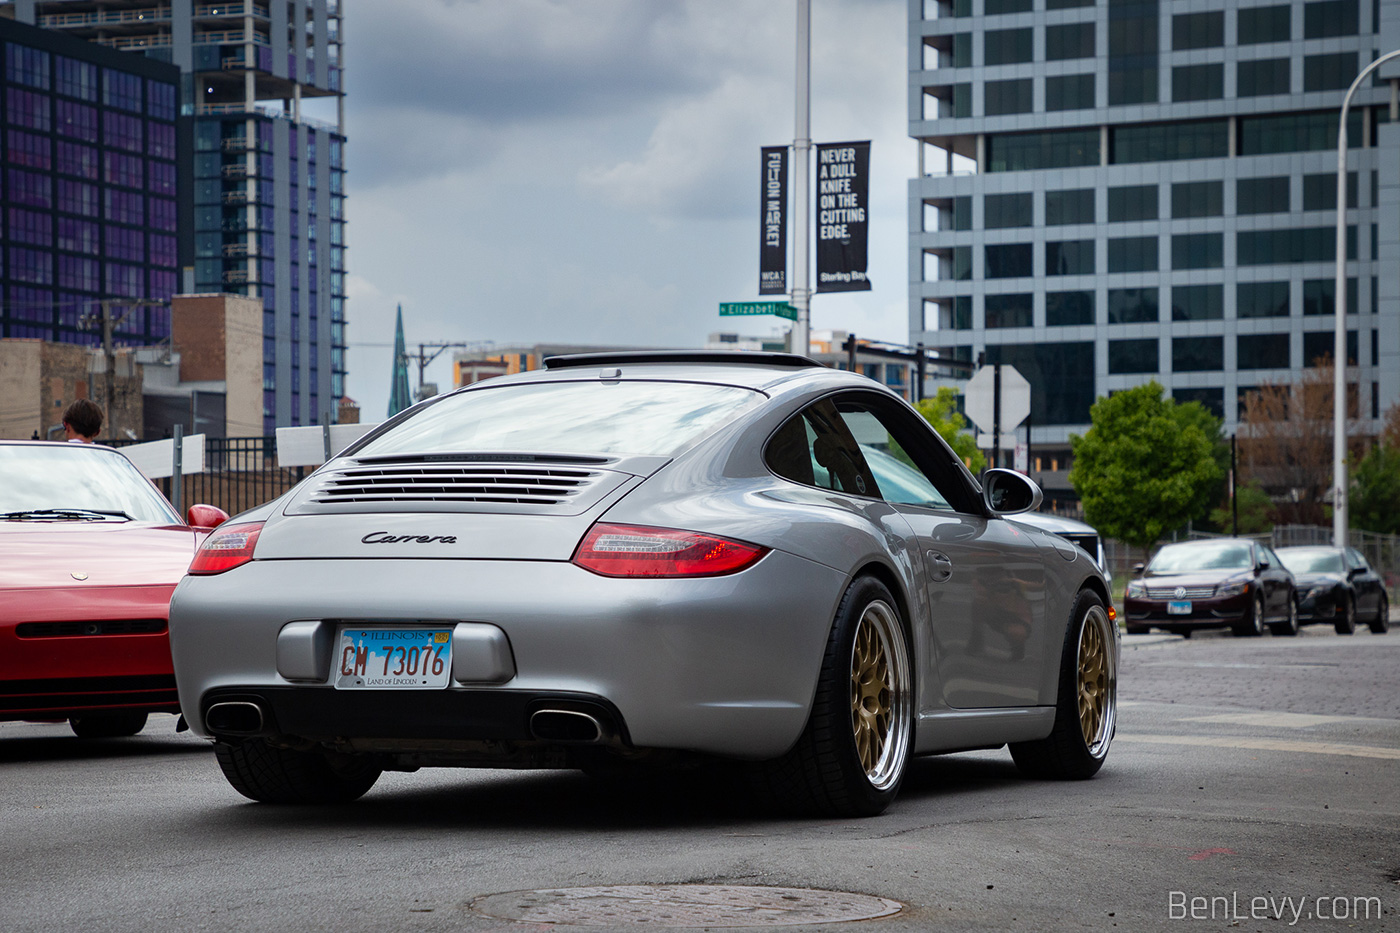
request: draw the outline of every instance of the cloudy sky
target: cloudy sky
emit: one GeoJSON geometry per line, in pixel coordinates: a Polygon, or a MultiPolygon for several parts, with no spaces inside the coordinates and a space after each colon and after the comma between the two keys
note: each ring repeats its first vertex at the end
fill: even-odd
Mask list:
{"type": "MultiPolygon", "coordinates": [[[[407,342],[464,341],[506,345],[552,342],[697,347],[715,330],[771,335],[781,318],[719,318],[718,302],[756,300],[757,296],[759,147],[790,143],[794,135],[795,0],[378,0],[345,4],[350,376],[346,387],[369,421],[383,418],[389,389],[395,306],[403,304],[407,342]]],[[[916,148],[906,131],[906,3],[902,0],[812,0],[812,137],[817,143],[870,139],[871,150],[870,292],[820,295],[813,300],[812,326],[902,342],[907,338],[906,186],[916,169],[916,148]]],[[[427,370],[427,380],[450,385],[450,350],[427,370]]]]}

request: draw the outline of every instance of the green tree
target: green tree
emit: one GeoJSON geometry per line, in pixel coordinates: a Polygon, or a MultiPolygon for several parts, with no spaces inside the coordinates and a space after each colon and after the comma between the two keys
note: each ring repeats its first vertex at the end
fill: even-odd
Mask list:
{"type": "Polygon", "coordinates": [[[1351,527],[1384,534],[1400,534],[1400,448],[1384,442],[1374,446],[1354,469],[1349,500],[1349,523],[1351,527]]]}
{"type": "MultiPolygon", "coordinates": [[[[1236,487],[1239,534],[1254,534],[1268,531],[1274,526],[1273,515],[1274,505],[1270,496],[1255,479],[1236,487]]],[[[1216,528],[1227,533],[1234,533],[1234,511],[1228,498],[1228,489],[1224,504],[1211,511],[1211,520],[1216,528]]]]}
{"type": "Polygon", "coordinates": [[[935,396],[921,400],[915,408],[950,446],[956,454],[968,464],[973,475],[980,474],[986,465],[986,461],[973,436],[964,431],[968,421],[957,410],[957,391],[951,387],[945,386],[939,388],[935,396]]]}
{"type": "Polygon", "coordinates": [[[1084,436],[1070,435],[1075,462],[1067,478],[1084,504],[1085,520],[1106,535],[1146,550],[1170,531],[1204,515],[1223,472],[1217,458],[1218,422],[1197,404],[1180,405],[1163,395],[1162,386],[1155,381],[1099,399],[1090,410],[1091,428],[1084,436]]]}

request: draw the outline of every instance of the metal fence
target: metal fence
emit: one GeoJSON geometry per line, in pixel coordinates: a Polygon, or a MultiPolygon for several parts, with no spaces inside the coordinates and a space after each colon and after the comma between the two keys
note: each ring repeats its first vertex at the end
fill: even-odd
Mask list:
{"type": "MultiPolygon", "coordinates": [[[[233,516],[276,498],[300,482],[307,472],[305,467],[278,467],[275,435],[259,437],[204,437],[204,472],[185,474],[181,479],[181,502],[174,502],[182,517],[195,502],[215,505],[233,516]]],[[[171,478],[154,480],[168,498],[172,496],[173,483],[171,478]]]]}

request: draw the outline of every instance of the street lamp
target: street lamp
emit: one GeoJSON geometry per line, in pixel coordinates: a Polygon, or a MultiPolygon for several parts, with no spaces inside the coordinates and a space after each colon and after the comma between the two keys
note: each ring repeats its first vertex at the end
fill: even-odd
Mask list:
{"type": "Polygon", "coordinates": [[[1346,461],[1346,382],[1346,277],[1345,272],[1346,250],[1347,150],[1347,117],[1353,95],[1365,79],[1383,63],[1400,57],[1400,48],[1379,57],[1359,73],[1344,97],[1340,113],[1337,150],[1336,264],[1334,296],[1335,331],[1334,350],[1334,507],[1333,534],[1335,547],[1346,547],[1348,543],[1348,487],[1346,461]]]}

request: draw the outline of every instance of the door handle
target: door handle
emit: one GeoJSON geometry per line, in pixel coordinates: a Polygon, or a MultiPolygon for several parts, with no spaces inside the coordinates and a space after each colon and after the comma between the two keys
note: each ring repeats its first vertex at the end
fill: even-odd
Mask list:
{"type": "Polygon", "coordinates": [[[944,554],[934,551],[927,551],[926,556],[932,581],[938,583],[947,581],[952,576],[952,560],[944,554]]]}

